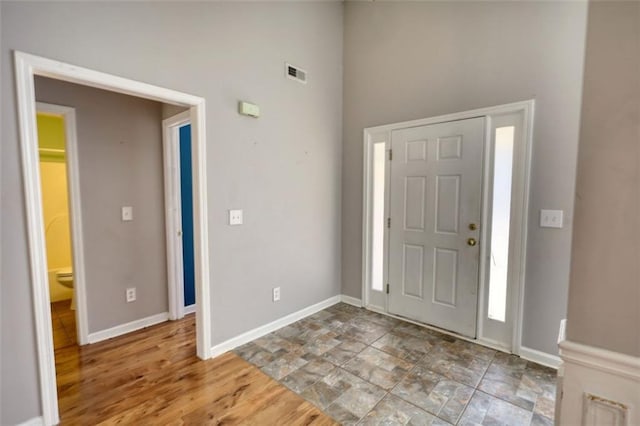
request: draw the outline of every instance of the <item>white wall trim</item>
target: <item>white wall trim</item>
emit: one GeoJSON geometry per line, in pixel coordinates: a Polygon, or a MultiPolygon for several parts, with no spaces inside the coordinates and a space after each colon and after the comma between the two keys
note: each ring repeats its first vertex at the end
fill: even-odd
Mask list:
{"type": "Polygon", "coordinates": [[[73,264],[73,286],[76,308],[76,316],[78,343],[83,345],[88,343],[88,317],[86,299],[86,285],[84,257],[84,240],[83,236],[78,152],[76,118],[75,108],[36,101],[36,111],[40,113],[59,115],[63,117],[65,129],[65,142],[68,193],[69,197],[69,210],[73,264]]]}
{"type": "Polygon", "coordinates": [[[23,422],[18,424],[17,426],[40,426],[44,425],[44,421],[42,417],[35,417],[23,422]]]}
{"type": "Polygon", "coordinates": [[[556,424],[572,424],[584,426],[598,426],[604,424],[619,426],[627,426],[640,424],[640,358],[575,342],[563,340],[559,345],[562,361],[559,396],[556,407],[556,424]]]}
{"type": "Polygon", "coordinates": [[[340,296],[341,300],[341,302],[354,306],[358,307],[362,307],[362,300],[357,298],[346,295],[344,295],[344,294],[340,296]]]}
{"type": "Polygon", "coordinates": [[[574,342],[566,340],[560,343],[560,355],[563,361],[584,366],[596,370],[634,380],[640,382],[640,357],[636,357],[574,342]]]}
{"type": "Polygon", "coordinates": [[[184,318],[184,278],[182,224],[180,172],[179,128],[190,123],[190,111],[186,111],[166,119],[162,121],[163,137],[163,149],[165,218],[167,262],[169,305],[169,317],[173,320],[184,318]]]}
{"type": "Polygon", "coordinates": [[[89,334],[88,339],[90,344],[96,343],[102,341],[116,337],[154,325],[167,321],[169,317],[168,311],[164,313],[156,314],[151,316],[133,321],[89,334]]]}
{"type": "Polygon", "coordinates": [[[521,345],[519,356],[525,360],[534,362],[554,369],[558,369],[562,362],[561,358],[559,356],[550,354],[530,348],[521,345]]]}
{"type": "Polygon", "coordinates": [[[233,349],[272,332],[336,304],[341,302],[341,295],[332,297],[283,317],[262,326],[253,329],[218,344],[211,348],[211,353],[213,357],[220,355],[233,349]]]}
{"type": "Polygon", "coordinates": [[[194,206],[194,244],[197,306],[196,315],[196,330],[197,354],[202,360],[210,357],[212,329],[211,318],[211,309],[207,199],[207,171],[205,115],[205,99],[199,97],[37,56],[15,51],[14,56],[16,90],[25,202],[31,285],[36,328],[36,339],[43,424],[48,425],[58,424],[59,420],[49,294],[40,182],[34,77],[38,75],[124,94],[190,108],[190,116],[193,130],[192,139],[194,206]]]}
{"type": "Polygon", "coordinates": [[[193,305],[185,306],[183,309],[183,314],[186,315],[192,314],[196,312],[196,304],[191,304],[193,305]]]}
{"type": "MultiPolygon", "coordinates": [[[[529,213],[529,195],[535,100],[527,100],[518,102],[427,118],[377,126],[364,129],[363,164],[363,200],[362,273],[362,304],[368,309],[384,312],[388,310],[387,295],[385,294],[384,303],[372,300],[370,269],[371,265],[371,239],[370,235],[372,212],[372,163],[373,143],[386,142],[388,150],[392,131],[401,129],[485,116],[490,126],[492,118],[519,113],[522,117],[522,143],[514,156],[514,163],[511,225],[512,233],[510,238],[509,277],[514,284],[508,302],[508,324],[512,330],[508,341],[500,342],[493,336],[486,335],[485,325],[488,321],[484,307],[485,299],[484,272],[488,268],[481,268],[478,299],[479,303],[477,326],[478,343],[494,346],[497,344],[503,349],[508,346],[511,353],[521,354],[527,243],[527,228],[529,213]]],[[[489,236],[486,232],[486,200],[483,200],[482,249],[489,236]]],[[[551,363],[553,356],[539,358],[551,363]]],[[[385,228],[385,240],[388,233],[385,228]]],[[[485,172],[485,183],[488,178],[485,172]]],[[[489,138],[484,143],[490,143],[489,138]]],[[[379,298],[378,291],[375,298],[379,298]]]]}

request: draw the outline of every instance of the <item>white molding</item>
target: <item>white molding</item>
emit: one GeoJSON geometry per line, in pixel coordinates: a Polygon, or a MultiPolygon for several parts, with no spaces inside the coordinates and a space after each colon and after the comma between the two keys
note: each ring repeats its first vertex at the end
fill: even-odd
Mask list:
{"type": "Polygon", "coordinates": [[[574,342],[565,340],[560,343],[560,356],[564,362],[576,364],[600,371],[609,374],[616,375],[636,381],[640,382],[640,358],[574,342]]]}
{"type": "Polygon", "coordinates": [[[196,311],[196,304],[191,304],[193,305],[185,306],[183,309],[183,315],[185,315],[194,314],[196,311]]]}
{"type": "MultiPolygon", "coordinates": [[[[388,314],[388,298],[385,294],[384,310],[380,309],[381,302],[372,303],[370,287],[371,243],[370,233],[371,225],[371,214],[372,144],[385,140],[389,145],[391,132],[400,129],[434,124],[485,116],[488,120],[486,135],[489,135],[489,128],[492,118],[512,114],[520,114],[522,118],[522,144],[517,156],[514,160],[514,176],[511,223],[513,231],[510,241],[513,253],[509,259],[510,268],[509,276],[514,284],[509,299],[508,314],[511,337],[508,342],[498,342],[494,336],[490,337],[484,334],[488,319],[485,322],[485,293],[489,290],[485,288],[483,276],[479,276],[479,305],[477,323],[477,337],[476,342],[503,349],[508,346],[511,353],[521,354],[527,242],[531,156],[533,138],[535,99],[427,118],[366,128],[363,132],[363,193],[362,204],[363,208],[362,239],[362,304],[369,309],[388,314]]],[[[487,226],[482,226],[482,245],[491,237],[486,232],[487,226]]],[[[556,360],[540,356],[545,362],[553,364],[556,360]]],[[[487,204],[483,200],[483,217],[487,212],[487,204]]],[[[486,172],[482,179],[488,180],[486,172]]],[[[481,273],[485,272],[487,268],[482,267],[481,273]]],[[[487,222],[489,218],[483,218],[483,223],[487,222]]]]}
{"type": "Polygon", "coordinates": [[[559,393],[562,397],[558,399],[556,407],[556,424],[572,424],[584,426],[598,426],[602,424],[613,424],[621,426],[640,425],[640,358],[574,342],[565,340],[559,343],[562,362],[561,370],[562,374],[559,393]]]}
{"type": "Polygon", "coordinates": [[[218,344],[211,348],[212,357],[215,357],[242,345],[252,341],[272,332],[327,308],[341,302],[341,296],[337,295],[300,310],[259,327],[253,329],[218,344]]]}
{"type": "Polygon", "coordinates": [[[169,297],[169,317],[173,320],[184,318],[184,290],[183,239],[181,235],[182,222],[181,201],[179,137],[179,128],[190,123],[190,111],[185,111],[162,121],[163,145],[164,184],[166,248],[167,254],[168,291],[169,297]]]}
{"type": "Polygon", "coordinates": [[[15,78],[23,177],[23,192],[25,201],[30,273],[35,321],[40,393],[43,423],[47,425],[57,424],[59,420],[49,294],[39,171],[39,164],[34,76],[38,75],[110,91],[190,108],[192,128],[192,149],[194,204],[194,248],[197,310],[196,308],[196,332],[197,354],[202,360],[210,357],[212,329],[211,319],[210,268],[207,201],[207,176],[205,102],[203,98],[172,90],[21,52],[14,50],[15,78]]]}
{"type": "Polygon", "coordinates": [[[73,264],[73,289],[75,298],[77,331],[79,345],[84,345],[88,343],[88,318],[86,292],[86,279],[84,259],[84,243],[83,233],[78,152],[76,118],[75,108],[71,107],[40,102],[36,102],[36,112],[59,115],[63,117],[65,127],[67,183],[69,198],[69,209],[73,264]]]}
{"type": "Polygon", "coordinates": [[[521,346],[519,356],[525,360],[534,362],[557,370],[560,366],[562,362],[561,358],[559,356],[546,353],[538,350],[523,346],[521,346]]]}
{"type": "Polygon", "coordinates": [[[346,295],[345,296],[344,294],[340,296],[341,302],[344,303],[354,306],[359,307],[363,307],[362,303],[361,299],[360,299],[346,295]]]}
{"type": "Polygon", "coordinates": [[[166,321],[170,318],[168,312],[157,314],[144,318],[132,321],[131,322],[119,325],[103,330],[89,334],[88,339],[90,344],[96,343],[102,341],[123,335],[135,331],[161,323],[166,321]]]}
{"type": "Polygon", "coordinates": [[[41,417],[35,417],[28,420],[24,422],[18,424],[17,426],[41,426],[45,425],[43,417],[39,416],[41,417]]]}

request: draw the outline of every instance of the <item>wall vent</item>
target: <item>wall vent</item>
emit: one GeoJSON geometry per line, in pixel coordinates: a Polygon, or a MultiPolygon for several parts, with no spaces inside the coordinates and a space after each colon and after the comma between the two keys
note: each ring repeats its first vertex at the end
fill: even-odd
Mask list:
{"type": "Polygon", "coordinates": [[[289,78],[297,81],[306,84],[307,80],[307,72],[298,67],[292,65],[285,62],[285,75],[289,78]]]}

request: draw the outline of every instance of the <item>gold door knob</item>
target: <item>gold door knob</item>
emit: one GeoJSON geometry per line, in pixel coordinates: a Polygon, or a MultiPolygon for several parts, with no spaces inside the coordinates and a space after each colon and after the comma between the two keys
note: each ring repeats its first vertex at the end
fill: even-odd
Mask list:
{"type": "Polygon", "coordinates": [[[477,230],[477,225],[474,223],[470,223],[468,227],[469,227],[469,230],[473,230],[471,231],[477,230]]]}
{"type": "Polygon", "coordinates": [[[470,246],[474,246],[478,243],[477,242],[474,238],[470,238],[467,240],[467,244],[470,246]]]}

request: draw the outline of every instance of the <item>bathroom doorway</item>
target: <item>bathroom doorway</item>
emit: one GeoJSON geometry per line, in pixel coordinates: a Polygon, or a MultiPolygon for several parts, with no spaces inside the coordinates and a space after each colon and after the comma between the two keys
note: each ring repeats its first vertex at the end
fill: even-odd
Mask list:
{"type": "Polygon", "coordinates": [[[80,227],[80,208],[76,148],[75,108],[39,102],[36,105],[36,115],[41,193],[46,252],[48,287],[50,299],[51,321],[54,349],[86,343],[86,330],[87,318],[83,298],[78,304],[78,293],[84,298],[84,287],[80,227]]]}

